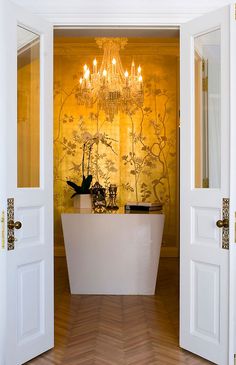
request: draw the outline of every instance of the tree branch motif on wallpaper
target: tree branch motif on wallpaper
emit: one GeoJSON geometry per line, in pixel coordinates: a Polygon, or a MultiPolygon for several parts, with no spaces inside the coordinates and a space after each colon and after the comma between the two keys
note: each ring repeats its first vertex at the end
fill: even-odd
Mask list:
{"type": "Polygon", "coordinates": [[[151,77],[145,82],[145,100],[151,97],[154,102],[154,110],[147,106],[134,108],[126,112],[130,118],[131,130],[128,137],[131,139],[131,152],[122,156],[123,161],[125,165],[129,166],[129,173],[134,176],[134,189],[136,201],[146,201],[150,199],[162,202],[166,211],[171,209],[171,191],[169,170],[176,169],[176,165],[175,161],[176,155],[176,131],[172,131],[170,135],[167,134],[167,130],[168,116],[171,110],[168,106],[171,97],[166,89],[153,88],[155,80],[151,77]],[[152,135],[154,136],[154,141],[148,144],[147,138],[144,132],[144,125],[148,123],[151,128],[152,135]],[[149,180],[149,184],[140,180],[145,175],[149,180]],[[158,101],[162,106],[162,112],[158,112],[158,101]]]}

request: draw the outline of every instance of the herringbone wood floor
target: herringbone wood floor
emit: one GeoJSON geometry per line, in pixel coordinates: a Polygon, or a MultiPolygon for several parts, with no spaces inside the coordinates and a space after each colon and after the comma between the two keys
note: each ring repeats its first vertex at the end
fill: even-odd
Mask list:
{"type": "Polygon", "coordinates": [[[66,266],[64,258],[57,258],[55,264],[55,348],[41,356],[29,362],[30,365],[139,365],[205,365],[210,363],[179,348],[178,343],[178,259],[160,259],[157,287],[157,294],[153,296],[90,296],[70,295],[69,292],[66,266]]]}

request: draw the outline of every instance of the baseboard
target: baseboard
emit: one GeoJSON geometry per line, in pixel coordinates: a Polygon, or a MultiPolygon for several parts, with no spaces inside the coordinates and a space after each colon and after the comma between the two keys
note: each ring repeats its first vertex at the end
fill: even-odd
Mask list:
{"type": "Polygon", "coordinates": [[[65,257],[65,250],[64,246],[54,246],[54,256],[57,257],[65,257]]]}
{"type": "Polygon", "coordinates": [[[176,247],[162,247],[161,250],[161,257],[179,257],[179,249],[176,247]]]}

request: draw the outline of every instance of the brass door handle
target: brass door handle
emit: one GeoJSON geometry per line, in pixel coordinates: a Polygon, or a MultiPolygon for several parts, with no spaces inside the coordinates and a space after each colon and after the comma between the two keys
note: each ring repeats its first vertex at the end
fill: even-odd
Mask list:
{"type": "Polygon", "coordinates": [[[13,222],[15,221],[11,220],[8,222],[8,229],[17,229],[17,230],[21,228],[22,227],[22,223],[19,221],[13,222]]]}
{"type": "Polygon", "coordinates": [[[216,222],[216,226],[219,228],[229,228],[229,220],[227,219],[222,219],[224,220],[219,220],[216,222]]]}

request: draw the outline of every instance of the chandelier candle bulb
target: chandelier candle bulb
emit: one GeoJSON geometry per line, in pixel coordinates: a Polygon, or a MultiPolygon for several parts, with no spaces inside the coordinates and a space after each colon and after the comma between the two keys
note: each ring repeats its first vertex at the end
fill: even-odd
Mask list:
{"type": "Polygon", "coordinates": [[[88,80],[89,78],[90,73],[89,69],[87,69],[84,75],[85,80],[88,80]]]}
{"type": "Polygon", "coordinates": [[[127,69],[124,74],[126,79],[126,85],[128,88],[128,77],[129,75],[127,69]]]}
{"type": "Polygon", "coordinates": [[[134,77],[135,77],[135,64],[133,60],[131,67],[131,76],[134,77]]]}
{"type": "Polygon", "coordinates": [[[88,84],[87,86],[88,75],[87,71],[85,71],[84,76],[84,86],[86,90],[87,88],[88,84]]]}
{"type": "Polygon", "coordinates": [[[112,74],[115,74],[116,72],[116,60],[114,57],[112,60],[112,74]]]}
{"type": "Polygon", "coordinates": [[[85,83],[85,87],[86,89],[89,88],[89,85],[90,71],[88,67],[87,70],[86,70],[84,75],[85,83]]]}
{"type": "Polygon", "coordinates": [[[138,71],[138,75],[142,74],[141,73],[141,66],[139,64],[138,71]]]}
{"type": "Polygon", "coordinates": [[[106,79],[107,73],[106,69],[104,69],[103,72],[103,86],[105,86],[106,79]]]}
{"type": "Polygon", "coordinates": [[[93,73],[96,74],[97,72],[97,62],[96,57],[93,62],[93,73]]]}
{"type": "Polygon", "coordinates": [[[142,76],[141,74],[138,78],[139,84],[141,89],[143,78],[142,80],[142,76]]]}

